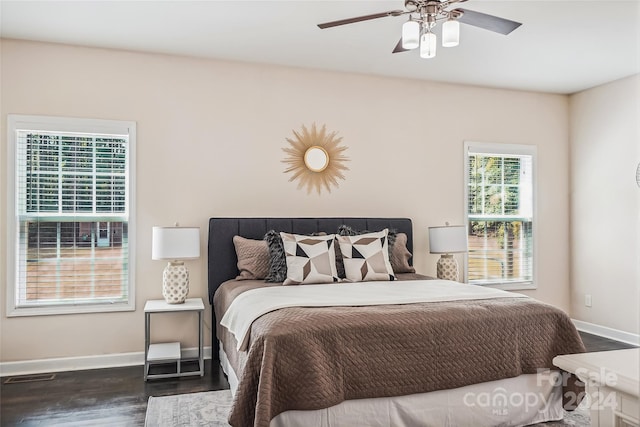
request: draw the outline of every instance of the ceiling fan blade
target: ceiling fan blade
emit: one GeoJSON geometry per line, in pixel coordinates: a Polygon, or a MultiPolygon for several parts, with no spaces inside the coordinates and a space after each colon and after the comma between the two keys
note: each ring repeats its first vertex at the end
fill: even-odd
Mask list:
{"type": "Polygon", "coordinates": [[[459,22],[502,34],[507,35],[523,24],[495,16],[461,8],[452,10],[452,12],[462,12],[462,16],[458,17],[459,22]]]}
{"type": "Polygon", "coordinates": [[[394,10],[390,11],[384,12],[368,15],[350,18],[319,24],[318,23],[318,27],[322,29],[343,25],[369,20],[391,16],[399,16],[408,12],[400,10],[394,10]]]}
{"type": "Polygon", "coordinates": [[[393,53],[405,52],[410,50],[411,49],[406,49],[402,47],[402,38],[400,38],[400,39],[395,47],[392,52],[393,53]]]}

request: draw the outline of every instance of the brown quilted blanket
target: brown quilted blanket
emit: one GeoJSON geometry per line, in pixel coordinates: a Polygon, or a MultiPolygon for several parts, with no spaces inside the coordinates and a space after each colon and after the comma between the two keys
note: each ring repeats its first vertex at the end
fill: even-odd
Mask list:
{"type": "MultiPolygon", "coordinates": [[[[219,325],[217,331],[239,380],[239,385],[229,417],[231,426],[267,426],[273,417],[287,410],[311,410],[329,407],[350,399],[396,396],[453,388],[537,372],[537,368],[552,368],[552,358],[560,354],[584,352],[583,344],[569,317],[559,309],[531,299],[518,298],[355,307],[285,308],[264,315],[253,323],[248,352],[235,353],[233,337],[219,325]]],[[[264,282],[225,282],[217,292],[214,302],[217,319],[221,318],[229,304],[237,294],[257,286],[265,286],[264,282]]]]}

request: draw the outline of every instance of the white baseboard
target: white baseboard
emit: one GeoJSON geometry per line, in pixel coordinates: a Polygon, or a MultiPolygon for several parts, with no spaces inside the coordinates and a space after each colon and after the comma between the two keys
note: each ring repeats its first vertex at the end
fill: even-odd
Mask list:
{"type": "MultiPolygon", "coordinates": [[[[88,356],[44,359],[0,363],[0,377],[22,375],[68,371],[108,368],[128,366],[144,366],[144,352],[133,352],[129,353],[124,353],[88,356]]],[[[187,358],[197,357],[198,348],[184,348],[182,352],[182,357],[187,358]]],[[[211,359],[212,347],[204,347],[204,359],[211,359]]]]}
{"type": "Polygon", "coordinates": [[[640,335],[627,332],[611,328],[574,319],[572,320],[576,328],[580,331],[622,342],[634,345],[640,345],[640,335]]]}

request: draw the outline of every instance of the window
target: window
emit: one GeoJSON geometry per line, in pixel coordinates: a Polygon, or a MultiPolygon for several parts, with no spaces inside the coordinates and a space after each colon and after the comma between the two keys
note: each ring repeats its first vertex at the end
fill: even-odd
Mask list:
{"type": "Polygon", "coordinates": [[[129,310],[134,310],[133,276],[133,170],[135,149],[135,123],[115,121],[29,116],[9,115],[8,124],[10,193],[8,269],[8,314],[14,316],[26,315],[129,310]]]}
{"type": "Polygon", "coordinates": [[[467,277],[470,284],[493,285],[509,289],[521,289],[534,288],[534,238],[535,232],[534,209],[535,179],[534,181],[535,147],[531,146],[473,143],[465,142],[465,171],[468,237],[468,249],[467,277]]]}

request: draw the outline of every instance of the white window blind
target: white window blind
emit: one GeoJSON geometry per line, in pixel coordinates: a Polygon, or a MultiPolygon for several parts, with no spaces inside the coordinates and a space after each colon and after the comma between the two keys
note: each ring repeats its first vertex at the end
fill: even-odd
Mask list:
{"type": "MultiPolygon", "coordinates": [[[[14,221],[15,251],[12,307],[17,313],[22,309],[46,307],[108,306],[112,309],[131,308],[132,297],[131,290],[132,265],[130,261],[131,181],[131,155],[135,128],[128,122],[116,122],[96,121],[48,118],[42,123],[29,115],[26,120],[12,116],[13,123],[9,126],[15,149],[14,221]]],[[[89,309],[79,311],[102,311],[89,309]]]]}
{"type": "Polygon", "coordinates": [[[526,146],[475,144],[466,143],[466,181],[468,236],[468,252],[467,275],[469,283],[487,285],[510,285],[533,286],[534,262],[533,256],[534,238],[534,148],[526,146]]]}

